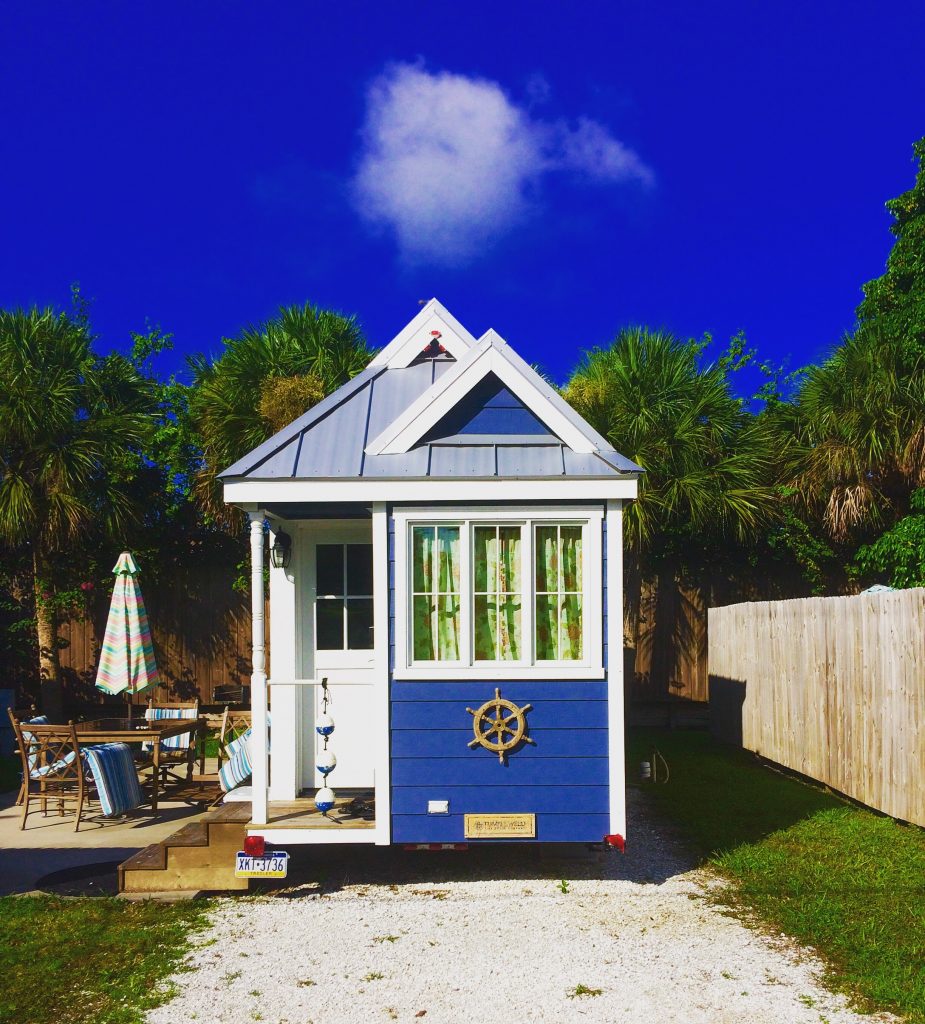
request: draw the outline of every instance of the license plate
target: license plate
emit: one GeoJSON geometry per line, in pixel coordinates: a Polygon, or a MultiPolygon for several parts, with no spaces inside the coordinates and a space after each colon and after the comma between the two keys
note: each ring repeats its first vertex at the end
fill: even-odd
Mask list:
{"type": "Polygon", "coordinates": [[[282,878],[287,877],[289,854],[284,851],[277,851],[260,856],[251,856],[239,850],[236,855],[235,877],[251,878],[249,877],[282,878]]]}

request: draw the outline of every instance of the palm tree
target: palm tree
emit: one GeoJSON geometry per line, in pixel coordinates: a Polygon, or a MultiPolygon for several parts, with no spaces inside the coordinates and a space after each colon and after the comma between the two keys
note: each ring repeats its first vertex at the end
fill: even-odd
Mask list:
{"type": "Polygon", "coordinates": [[[854,335],[848,335],[823,364],[809,368],[796,396],[790,428],[806,452],[792,484],[835,541],[842,542],[865,528],[883,527],[906,513],[910,491],[925,484],[925,355],[901,336],[886,337],[876,328],[862,326],[854,335]]]}
{"type": "Polygon", "coordinates": [[[620,451],[644,468],[638,499],[628,505],[624,522],[629,553],[627,586],[628,608],[637,637],[641,581],[657,579],[659,599],[677,587],[678,579],[702,577],[725,546],[753,539],[774,516],[780,495],[776,482],[779,453],[775,451],[773,427],[762,417],[751,416],[732,392],[726,364],[702,365],[702,344],[641,327],[622,329],[609,346],[586,352],[564,390],[564,398],[620,451]]]}
{"type": "Polygon", "coordinates": [[[189,407],[202,441],[205,466],[200,481],[200,496],[217,515],[222,507],[215,487],[215,475],[274,434],[364,368],[375,353],[368,346],[355,317],[348,317],[307,304],[282,308],[277,316],[259,327],[246,329],[238,337],[226,340],[223,354],[211,362],[201,357],[193,363],[195,377],[189,407]]]}
{"type": "Polygon", "coordinates": [[[55,561],[90,525],[114,530],[124,523],[132,505],[124,485],[127,458],[143,444],[151,425],[151,398],[146,382],[128,361],[118,356],[96,357],[85,325],[50,309],[0,311],[0,540],[13,547],[28,547],[31,555],[43,711],[58,720],[63,713],[55,602],[55,561]]]}

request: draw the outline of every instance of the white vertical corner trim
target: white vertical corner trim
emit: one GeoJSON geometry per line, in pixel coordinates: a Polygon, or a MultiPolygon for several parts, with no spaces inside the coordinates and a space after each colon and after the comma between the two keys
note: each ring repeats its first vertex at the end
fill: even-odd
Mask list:
{"type": "Polygon", "coordinates": [[[626,813],[624,716],[623,601],[623,546],[622,501],[610,499],[606,504],[607,598],[607,635],[608,653],[607,676],[610,833],[626,837],[626,813]]]}
{"type": "MultiPolygon", "coordinates": [[[[283,685],[272,687],[273,751],[269,776],[269,800],[291,801],[296,798],[300,789],[300,770],[301,740],[300,733],[302,692],[300,687],[283,685]]],[[[300,563],[296,549],[289,569],[269,567],[270,604],[272,608],[269,626],[274,678],[288,680],[300,677],[296,663],[296,566],[300,563]]],[[[270,519],[271,545],[275,542],[276,533],[285,528],[278,522],[270,519]]],[[[298,531],[294,531],[293,546],[297,549],[301,538],[298,531]]]]}
{"type": "Polygon", "coordinates": [[[252,646],[251,702],[252,708],[252,821],[267,822],[268,788],[267,684],[264,605],[264,511],[248,512],[250,523],[252,646]]]}
{"type": "Polygon", "coordinates": [[[390,717],[389,614],[389,579],[388,516],[386,502],[378,501],[372,504],[373,578],[373,605],[375,673],[373,719],[374,723],[376,750],[374,765],[375,820],[375,841],[377,845],[389,845],[391,841],[390,784],[390,717]]]}
{"type": "Polygon", "coordinates": [[[404,368],[414,360],[432,339],[431,331],[440,331],[439,342],[451,356],[458,360],[476,345],[476,338],[435,298],[431,298],[415,316],[376,356],[370,363],[370,367],[387,366],[393,368],[404,368]]]}
{"type": "Polygon", "coordinates": [[[512,353],[504,341],[493,332],[489,332],[454,369],[444,374],[369,444],[365,451],[370,455],[406,453],[429,430],[456,406],[488,373],[493,373],[574,452],[591,453],[599,449],[598,445],[565,414],[551,395],[552,391],[530,367],[512,353]]]}

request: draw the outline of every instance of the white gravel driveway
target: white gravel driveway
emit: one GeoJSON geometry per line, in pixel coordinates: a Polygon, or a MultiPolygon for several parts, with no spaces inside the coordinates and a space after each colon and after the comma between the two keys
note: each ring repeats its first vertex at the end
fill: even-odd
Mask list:
{"type": "Polygon", "coordinates": [[[624,857],[573,846],[546,849],[494,848],[452,853],[408,853],[383,849],[297,850],[293,889],[279,894],[219,901],[212,928],[189,961],[195,970],[175,976],[178,997],[148,1016],[149,1023],[266,1021],[272,1024],[351,1024],[394,1020],[427,1024],[502,1024],[506,1021],[661,1022],[779,1024],[869,1024],[877,1018],[856,1014],[819,985],[819,965],[807,952],[749,930],[703,900],[706,881],[632,799],[630,852],[624,857]]]}

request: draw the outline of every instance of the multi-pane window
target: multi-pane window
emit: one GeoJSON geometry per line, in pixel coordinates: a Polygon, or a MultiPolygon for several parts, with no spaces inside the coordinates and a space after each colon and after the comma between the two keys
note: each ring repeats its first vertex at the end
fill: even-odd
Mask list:
{"type": "Polygon", "coordinates": [[[412,647],[414,661],[458,661],[461,656],[460,547],[460,526],[414,526],[412,532],[412,647]]]}
{"type": "Polygon", "coordinates": [[[474,660],[479,661],[518,661],[522,659],[522,610],[521,527],[517,525],[476,525],[473,530],[473,610],[474,660]]]}
{"type": "Polygon", "coordinates": [[[537,661],[581,661],[583,656],[582,527],[544,523],[535,527],[534,539],[535,597],[535,652],[537,661]]]}
{"type": "Polygon", "coordinates": [[[317,544],[316,549],[316,646],[318,650],[368,650],[373,648],[373,589],[372,544],[339,544],[317,544]]]}
{"type": "MultiPolygon", "coordinates": [[[[408,533],[410,564],[407,578],[410,588],[409,666],[439,663],[465,664],[484,671],[490,665],[526,668],[560,663],[587,664],[586,618],[589,610],[585,569],[587,525],[526,518],[520,521],[463,521],[453,524],[410,523],[408,533]]],[[[600,544],[591,534],[590,557],[599,558],[600,544]]]]}

